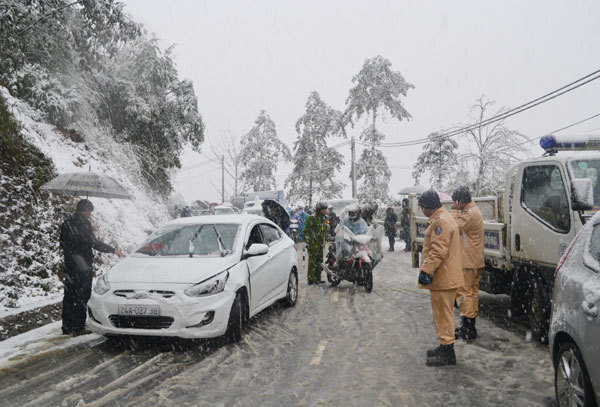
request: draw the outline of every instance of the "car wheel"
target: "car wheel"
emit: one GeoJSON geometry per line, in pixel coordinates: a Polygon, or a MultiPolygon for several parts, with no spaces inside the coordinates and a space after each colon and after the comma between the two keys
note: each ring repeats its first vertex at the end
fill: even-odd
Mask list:
{"type": "Polygon", "coordinates": [[[238,292],[236,296],[232,305],[227,326],[226,332],[224,336],[228,344],[229,343],[234,343],[238,342],[242,339],[243,329],[243,312],[242,295],[238,292]]]}
{"type": "Polygon", "coordinates": [[[291,307],[295,306],[298,296],[298,279],[296,271],[292,270],[289,275],[287,291],[286,297],[282,301],[284,306],[291,307]]]}
{"type": "Polygon", "coordinates": [[[363,270],[365,281],[365,288],[367,293],[371,292],[373,288],[373,277],[371,265],[368,263],[364,263],[363,266],[363,270]]]}
{"type": "Polygon", "coordinates": [[[594,395],[589,376],[581,355],[576,345],[571,342],[566,342],[560,347],[554,364],[555,370],[555,391],[557,404],[559,407],[564,406],[579,406],[586,407],[595,405],[594,395]]]}
{"type": "Polygon", "coordinates": [[[533,339],[541,343],[546,344],[548,341],[549,315],[549,303],[547,291],[539,278],[534,278],[530,285],[531,289],[530,296],[528,314],[533,339]]]}

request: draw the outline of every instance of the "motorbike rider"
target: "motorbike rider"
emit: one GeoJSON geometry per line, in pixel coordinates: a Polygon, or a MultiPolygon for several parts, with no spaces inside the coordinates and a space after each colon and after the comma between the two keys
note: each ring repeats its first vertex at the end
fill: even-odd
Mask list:
{"type": "Polygon", "coordinates": [[[346,215],[344,216],[343,225],[347,227],[356,235],[362,234],[366,234],[368,230],[368,226],[366,221],[360,216],[360,208],[358,204],[351,204],[346,207],[345,210],[346,215]]]}
{"type": "Polygon", "coordinates": [[[372,221],[373,223],[373,218],[377,208],[376,205],[371,204],[365,201],[364,200],[360,207],[361,215],[361,216],[365,221],[367,225],[371,225],[372,221]]]}

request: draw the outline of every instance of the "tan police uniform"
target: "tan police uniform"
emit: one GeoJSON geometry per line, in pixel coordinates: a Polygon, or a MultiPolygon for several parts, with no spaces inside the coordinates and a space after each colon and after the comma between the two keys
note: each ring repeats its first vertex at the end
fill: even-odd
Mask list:
{"type": "Polygon", "coordinates": [[[478,314],[478,288],[482,270],[484,266],[484,231],[482,214],[477,206],[473,202],[469,202],[461,211],[452,209],[451,214],[457,224],[460,235],[463,273],[465,282],[464,286],[458,289],[457,293],[457,297],[460,307],[460,313],[461,317],[470,318],[476,318],[478,314]]]}
{"type": "Polygon", "coordinates": [[[462,270],[460,242],[458,228],[455,221],[445,208],[441,207],[429,217],[425,231],[422,255],[421,270],[431,275],[433,279],[432,283],[428,285],[419,284],[419,288],[430,289],[433,316],[440,345],[446,345],[453,344],[455,340],[453,306],[457,290],[464,285],[464,280],[462,270]]]}

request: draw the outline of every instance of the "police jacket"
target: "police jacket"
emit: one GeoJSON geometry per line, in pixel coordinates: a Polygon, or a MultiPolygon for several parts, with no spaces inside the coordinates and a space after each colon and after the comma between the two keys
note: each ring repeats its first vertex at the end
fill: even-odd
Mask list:
{"type": "Polygon", "coordinates": [[[451,213],[458,226],[461,238],[461,244],[462,264],[463,268],[476,269],[484,267],[484,231],[482,214],[477,206],[473,202],[469,202],[461,211],[452,209],[451,213]]]}
{"type": "Polygon", "coordinates": [[[91,222],[83,217],[81,213],[77,212],[72,215],[61,225],[60,236],[60,247],[64,250],[65,266],[68,268],[75,266],[81,266],[81,258],[85,261],[86,265],[91,268],[93,260],[93,254],[92,249],[106,253],[114,253],[114,247],[97,240],[93,232],[91,222]]]}
{"type": "Polygon", "coordinates": [[[424,239],[421,265],[420,269],[432,276],[433,280],[431,284],[424,286],[419,283],[419,288],[426,288],[432,290],[446,290],[458,288],[464,286],[464,281],[462,269],[460,239],[457,225],[447,210],[443,206],[437,210],[429,217],[424,234],[424,239]]]}

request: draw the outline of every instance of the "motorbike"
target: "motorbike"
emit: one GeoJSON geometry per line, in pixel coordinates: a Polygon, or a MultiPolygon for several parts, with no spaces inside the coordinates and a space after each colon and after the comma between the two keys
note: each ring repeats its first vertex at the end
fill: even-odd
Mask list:
{"type": "Polygon", "coordinates": [[[369,294],[373,288],[373,258],[367,243],[374,237],[370,235],[354,235],[347,227],[343,227],[343,233],[339,234],[335,239],[331,238],[328,239],[330,243],[326,259],[326,264],[325,271],[327,274],[327,279],[331,286],[336,286],[343,280],[349,281],[364,287],[369,294]],[[334,240],[336,244],[331,244],[334,240]]]}
{"type": "Polygon", "coordinates": [[[299,223],[297,219],[291,219],[291,222],[289,228],[289,237],[296,243],[298,242],[299,234],[299,223]]]}

